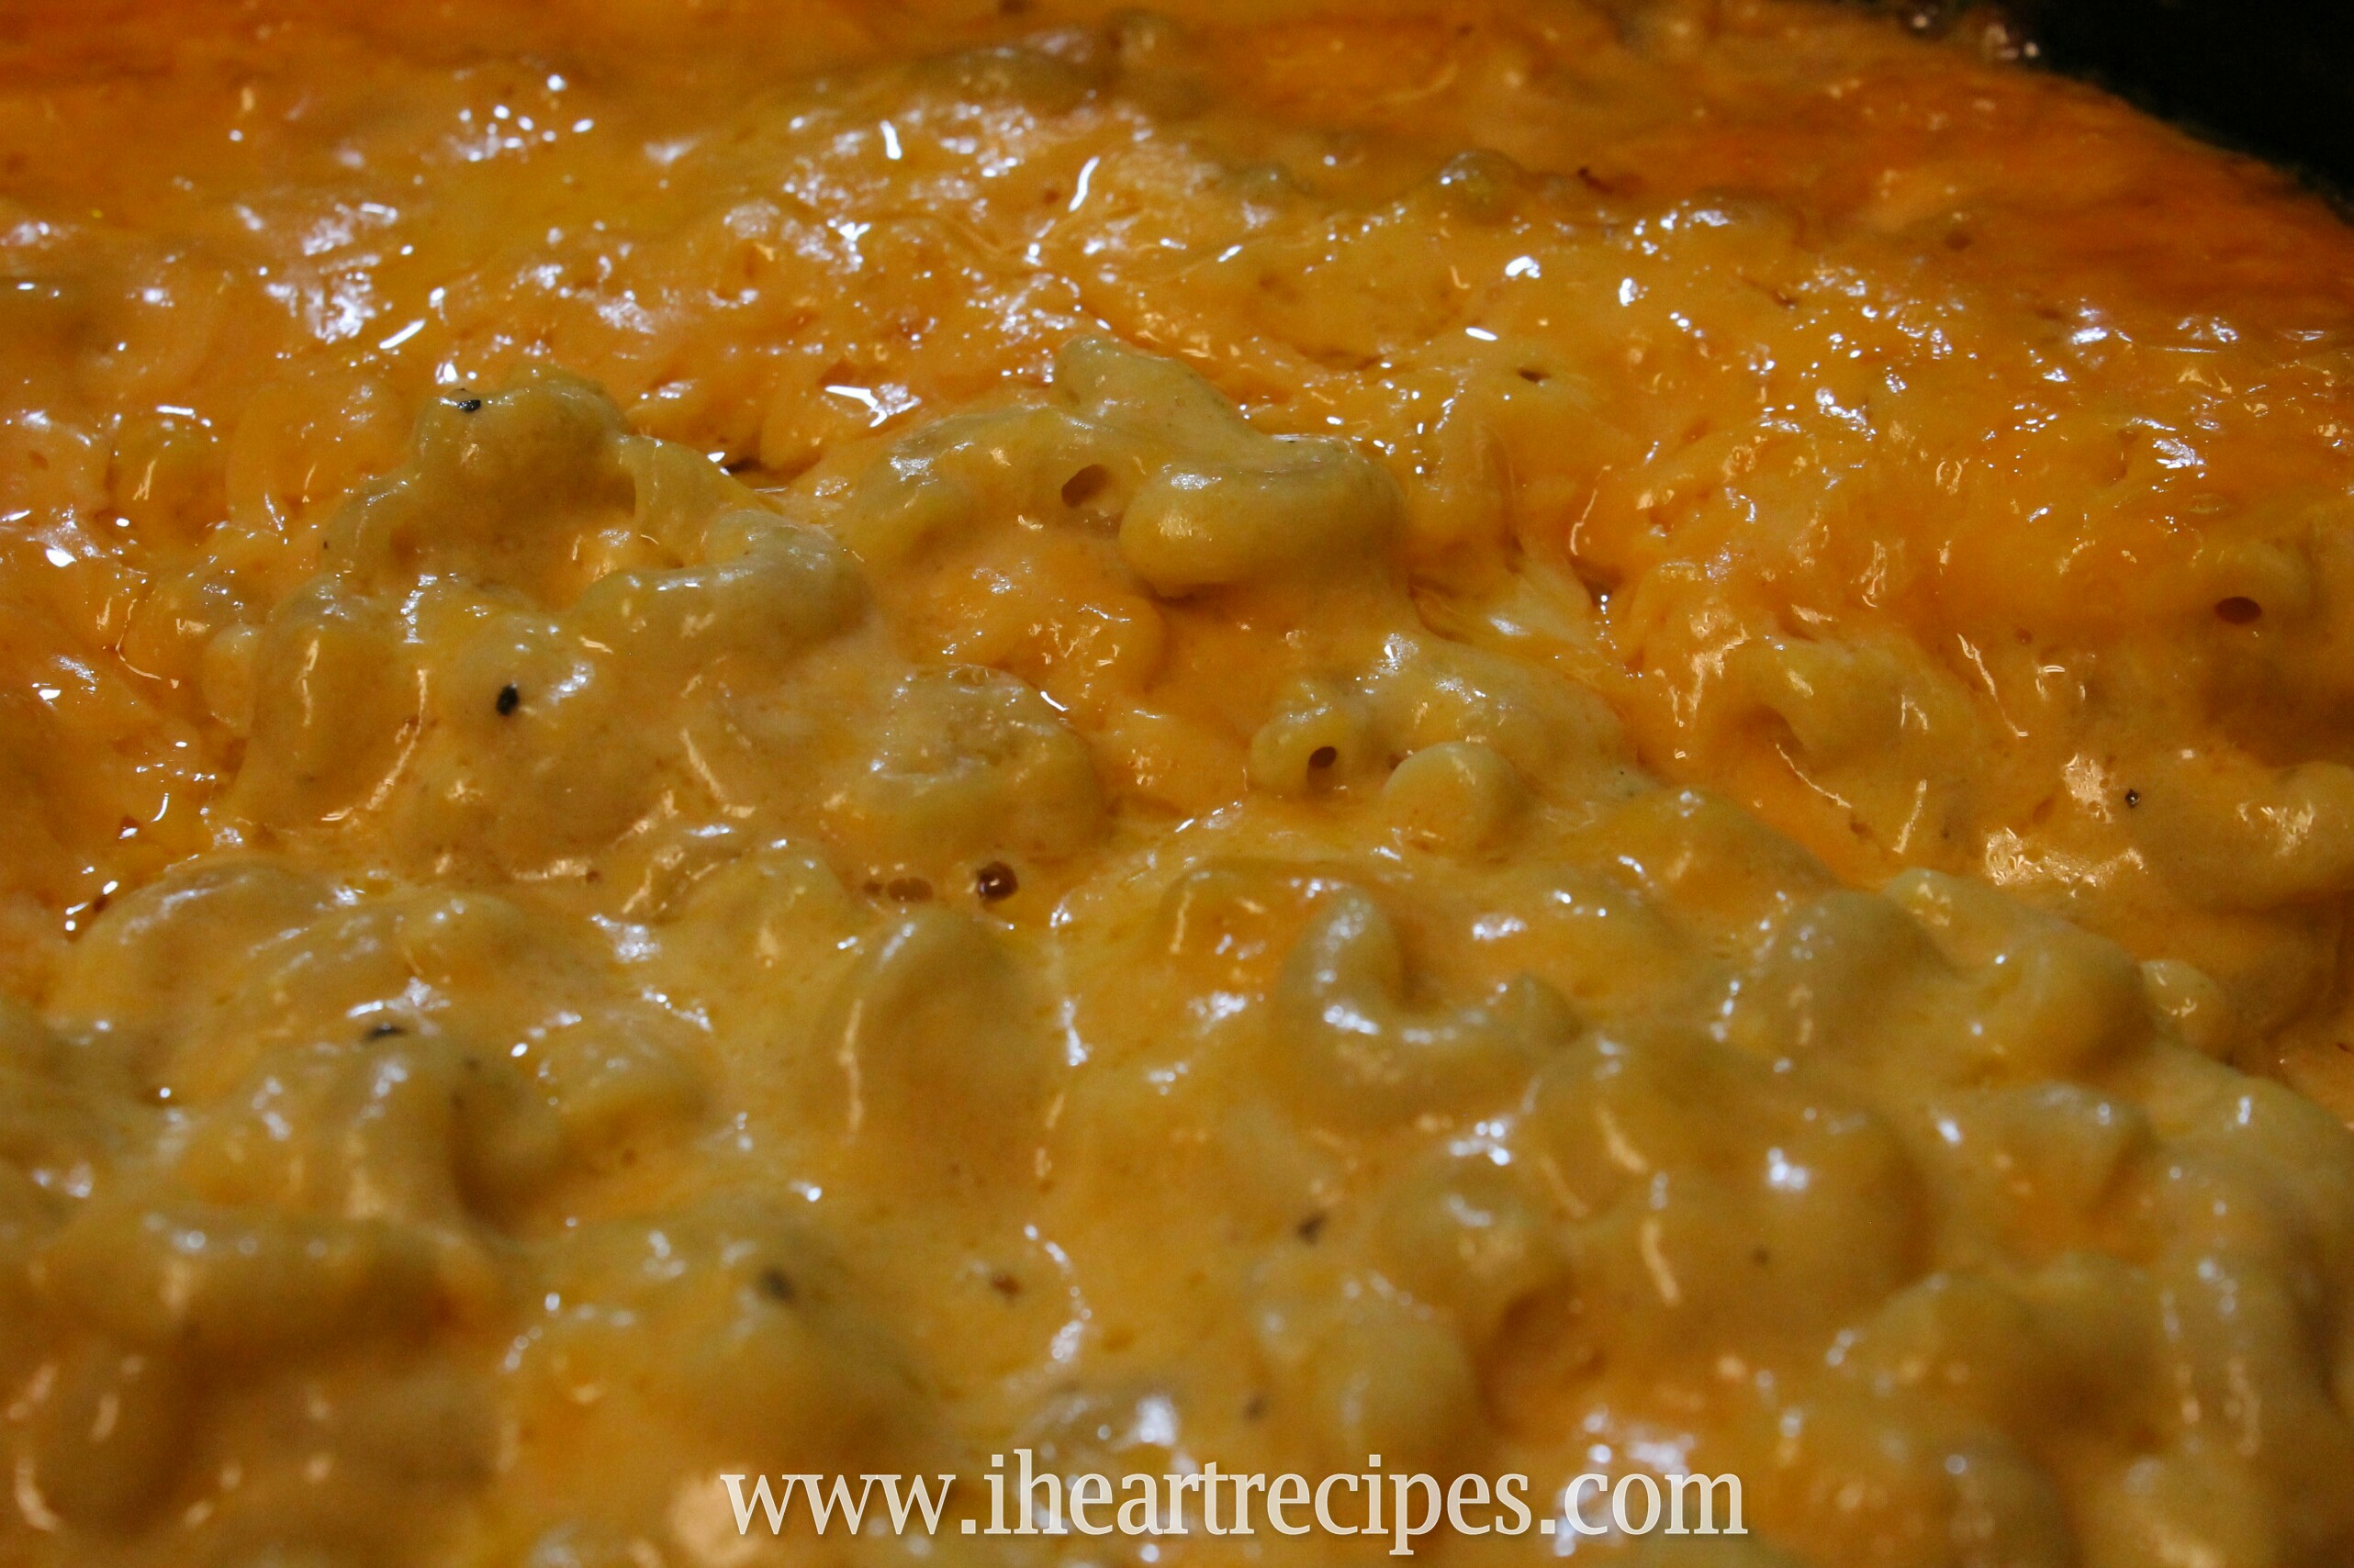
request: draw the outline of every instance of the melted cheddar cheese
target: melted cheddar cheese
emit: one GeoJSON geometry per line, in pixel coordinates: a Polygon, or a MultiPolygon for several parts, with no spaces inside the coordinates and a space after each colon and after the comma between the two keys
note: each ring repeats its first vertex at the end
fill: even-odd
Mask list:
{"type": "Polygon", "coordinates": [[[1747,1538],[1429,1539],[1424,1556],[1835,1568],[2335,1568],[2354,1555],[2354,1081],[2344,945],[2354,846],[2354,233],[2277,177],[2007,59],[1999,28],[1934,39],[1801,0],[1430,0],[1100,9],[805,0],[415,6],[19,0],[0,39],[0,1562],[105,1568],[755,1568],[778,1562],[1370,1562],[1384,1540],[741,1535],[721,1474],[981,1472],[1015,1446],[1062,1472],[1390,1470],[1738,1473],[1747,1538]]]}

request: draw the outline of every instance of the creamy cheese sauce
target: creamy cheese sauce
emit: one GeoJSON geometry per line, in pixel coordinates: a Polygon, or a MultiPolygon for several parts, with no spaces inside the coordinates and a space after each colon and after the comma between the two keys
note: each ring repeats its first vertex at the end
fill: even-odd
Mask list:
{"type": "Polygon", "coordinates": [[[1797,4],[1185,6],[1168,15],[959,5],[68,6],[39,0],[0,39],[0,1562],[116,1566],[724,1568],[780,1562],[1372,1562],[1385,1541],[738,1536],[723,1473],[958,1472],[1018,1444],[1065,1472],[1432,1470],[1740,1474],[1746,1540],[1430,1539],[1423,1556],[1918,1568],[2334,1568],[2354,1558],[2354,1134],[2344,920],[2354,880],[2354,233],[2273,175],[2005,60],[1998,30],[1927,40],[1854,11],[1797,4]]]}

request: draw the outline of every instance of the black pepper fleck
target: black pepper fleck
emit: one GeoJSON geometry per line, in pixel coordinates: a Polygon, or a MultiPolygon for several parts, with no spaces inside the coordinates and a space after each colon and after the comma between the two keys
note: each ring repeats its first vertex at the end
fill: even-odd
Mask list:
{"type": "Polygon", "coordinates": [[[469,397],[456,400],[453,406],[460,412],[469,414],[479,411],[483,405],[483,399],[477,397],[469,397]]]}
{"type": "Polygon", "coordinates": [[[1001,861],[992,861],[980,868],[976,875],[975,885],[977,894],[984,902],[996,902],[1011,896],[1019,889],[1018,877],[1011,867],[1001,861]]]}
{"type": "Polygon", "coordinates": [[[502,717],[511,715],[519,706],[521,701],[520,690],[516,685],[510,683],[501,687],[495,702],[496,711],[502,717]]]}

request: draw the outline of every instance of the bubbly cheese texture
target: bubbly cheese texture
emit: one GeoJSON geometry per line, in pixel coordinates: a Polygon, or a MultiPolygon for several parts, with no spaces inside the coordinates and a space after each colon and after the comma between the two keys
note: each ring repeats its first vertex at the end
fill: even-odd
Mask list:
{"type": "Polygon", "coordinates": [[[2354,233],[2277,177],[2004,59],[1999,30],[1923,38],[1856,9],[1773,0],[1191,0],[1161,13],[945,0],[413,5],[17,0],[0,40],[0,1557],[36,1568],[753,1568],[773,1564],[1369,1563],[1386,1540],[966,1537],[989,1454],[1025,1447],[1055,1472],[1477,1472],[1738,1474],[1747,1538],[1427,1538],[1424,1559],[1817,1568],[2340,1568],[2354,1558],[2354,1134],[2345,935],[2354,846],[2354,233]],[[959,1473],[937,1537],[737,1534],[723,1473],[959,1473]]]}

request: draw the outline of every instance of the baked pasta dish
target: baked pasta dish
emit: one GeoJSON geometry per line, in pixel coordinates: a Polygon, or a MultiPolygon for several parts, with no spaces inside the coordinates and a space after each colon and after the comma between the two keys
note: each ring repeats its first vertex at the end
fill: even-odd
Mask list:
{"type": "Polygon", "coordinates": [[[1574,1562],[1714,1568],[2348,1568],[2354,1527],[2354,230],[2289,180],[2032,66],[1982,13],[1931,28],[1828,0],[1171,0],[1151,11],[1055,0],[8,0],[0,29],[0,1563],[35,1568],[652,1568],[1574,1562]],[[1040,1474],[1194,1478],[1187,1524],[1146,1531],[1003,1528],[990,1497],[1016,1462],[1040,1474]],[[1406,1474],[1526,1478],[1543,1531],[1388,1492],[1422,1524],[1349,1529],[1406,1474]],[[821,1481],[955,1480],[936,1528],[818,1528],[821,1481]],[[1317,1529],[1239,1529],[1218,1475],[1370,1480],[1317,1529]],[[1642,1506],[1713,1475],[1713,1526],[1649,1529],[1642,1506]]]}

